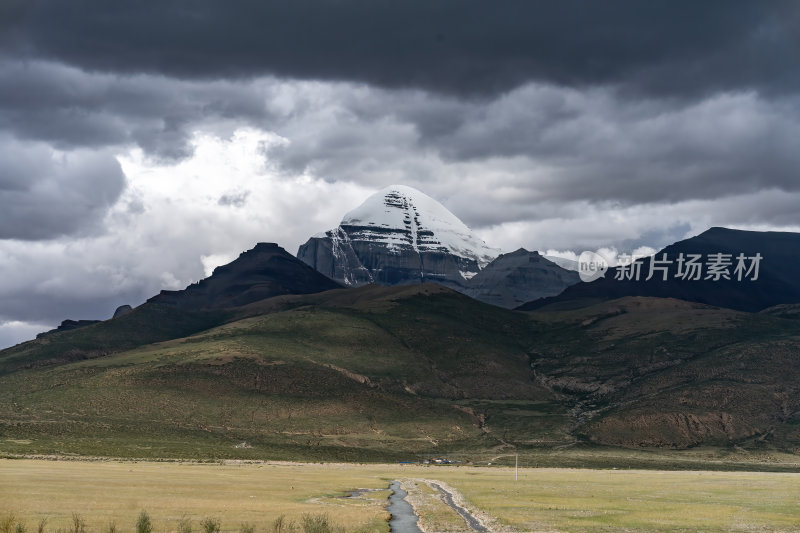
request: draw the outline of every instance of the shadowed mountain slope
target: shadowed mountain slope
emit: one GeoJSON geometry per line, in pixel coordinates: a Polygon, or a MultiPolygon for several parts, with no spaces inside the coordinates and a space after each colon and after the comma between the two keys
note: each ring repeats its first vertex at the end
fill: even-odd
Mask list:
{"type": "Polygon", "coordinates": [[[260,243],[229,264],[216,268],[211,276],[180,291],[163,291],[135,309],[121,314],[110,320],[89,324],[77,329],[49,332],[37,339],[0,352],[0,372],[25,367],[55,364],[60,362],[99,357],[145,344],[181,337],[219,325],[233,317],[229,309],[277,295],[314,293],[341,287],[292,256],[276,244],[260,243]]]}
{"type": "Polygon", "coordinates": [[[724,309],[672,299],[628,297],[570,311],[533,312],[534,319],[548,324],[538,336],[532,363],[536,381],[549,389],[570,398],[577,421],[574,434],[591,442],[627,446],[683,448],[700,445],[751,445],[768,443],[800,452],[800,321],[724,309]]]}
{"type": "MultiPolygon", "coordinates": [[[[16,366],[0,375],[0,452],[51,453],[62,451],[103,455],[367,460],[498,449],[547,449],[579,443],[680,450],[700,445],[794,452],[800,450],[800,365],[800,321],[765,314],[751,314],[669,299],[634,297],[611,301],[575,311],[518,313],[483,304],[437,284],[390,287],[369,286],[305,295],[282,295],[215,314],[218,325],[188,336],[82,358],[56,357],[43,365],[16,366]]],[[[171,306],[149,304],[121,318],[54,336],[61,354],[91,340],[85,336],[95,331],[94,343],[121,341],[145,319],[164,328],[199,327],[193,320],[220,312],[195,313],[171,306]]],[[[19,361],[20,352],[0,351],[0,362],[19,361]]]]}
{"type": "Polygon", "coordinates": [[[191,309],[219,309],[242,306],[252,302],[283,294],[308,294],[338,288],[339,284],[331,280],[288,253],[275,243],[259,243],[252,249],[242,253],[236,260],[226,265],[215,268],[211,276],[180,291],[164,291],[147,302],[171,305],[191,309]]]}
{"type": "MultiPolygon", "coordinates": [[[[530,333],[528,316],[480,303],[435,284],[407,287],[367,287],[302,296],[281,296],[240,307],[231,321],[197,334],[90,359],[16,371],[0,376],[0,435],[32,441],[28,449],[43,453],[58,450],[114,455],[199,456],[293,458],[384,459],[461,449],[489,449],[509,440],[569,443],[569,414],[548,390],[532,381],[524,339],[530,333]],[[45,423],[57,409],[59,416],[51,423],[45,423]]],[[[185,310],[159,306],[179,317],[185,310]]]]}
{"type": "Polygon", "coordinates": [[[565,288],[580,282],[578,273],[563,268],[536,252],[519,249],[513,252],[499,256],[469,280],[464,288],[458,290],[480,301],[508,309],[512,309],[532,300],[560,294],[565,288]]]}
{"type": "MultiPolygon", "coordinates": [[[[604,277],[589,283],[580,283],[567,288],[560,295],[528,303],[518,309],[530,310],[552,305],[564,307],[572,303],[576,306],[628,296],[651,296],[678,299],[745,311],[756,311],[780,304],[800,302],[800,270],[797,265],[800,255],[800,234],[787,232],[762,232],[735,230],[723,228],[711,228],[702,234],[673,244],[655,254],[656,261],[665,258],[670,261],[667,279],[663,281],[663,273],[655,268],[653,278],[647,281],[651,266],[664,266],[653,262],[653,257],[639,260],[640,278],[617,280],[619,267],[609,270],[604,277]],[[699,280],[677,278],[678,270],[677,260],[681,254],[700,254],[705,267],[711,255],[727,254],[731,264],[728,269],[729,279],[706,279],[709,273],[704,267],[699,280]],[[761,256],[757,281],[752,279],[754,272],[738,281],[735,271],[739,254],[749,257],[761,256]]],[[[748,260],[744,265],[749,268],[752,262],[748,260]]]]}
{"type": "MultiPolygon", "coordinates": [[[[800,322],[795,304],[779,304],[756,314],[668,298],[626,297],[572,310],[519,312],[488,305],[437,284],[341,288],[307,267],[276,246],[259,245],[199,284],[161,295],[122,316],[75,330],[60,332],[0,352],[0,453],[72,453],[123,456],[383,460],[454,452],[551,449],[582,444],[660,449],[683,449],[700,446],[800,452],[800,322]]],[[[789,273],[779,265],[764,273],[766,279],[792,283],[789,273]]],[[[779,257],[777,244],[761,248],[764,258],[779,257]]],[[[748,242],[735,238],[729,250],[748,242]]],[[[761,301],[776,297],[767,291],[761,301]]]]}

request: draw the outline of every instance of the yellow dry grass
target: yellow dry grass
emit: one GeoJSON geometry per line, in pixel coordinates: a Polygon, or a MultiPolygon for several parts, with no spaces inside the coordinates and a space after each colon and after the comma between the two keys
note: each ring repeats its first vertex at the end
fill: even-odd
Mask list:
{"type": "Polygon", "coordinates": [[[176,531],[182,515],[192,519],[197,532],[199,519],[209,516],[220,518],[223,530],[235,531],[243,521],[256,525],[256,531],[269,531],[270,523],[282,513],[297,520],[304,513],[327,513],[332,521],[351,530],[371,523],[369,530],[386,531],[385,490],[354,500],[337,497],[354,488],[387,488],[390,479],[440,479],[461,492],[470,508],[488,513],[501,523],[518,531],[677,531],[731,531],[735,530],[800,531],[800,474],[744,472],[684,472],[629,470],[544,469],[523,468],[515,482],[513,469],[495,468],[395,465],[297,464],[193,464],[146,462],[113,462],[0,460],[0,512],[13,511],[23,519],[31,532],[41,517],[49,517],[47,531],[67,527],[73,511],[85,517],[89,531],[103,531],[113,519],[121,533],[131,532],[138,513],[145,508],[152,517],[156,533],[176,531]]]}
{"type": "Polygon", "coordinates": [[[800,473],[623,470],[547,469],[520,469],[519,480],[515,481],[513,469],[489,469],[478,472],[460,471],[441,471],[435,477],[449,483],[460,491],[469,503],[521,531],[800,531],[800,473]]]}
{"type": "Polygon", "coordinates": [[[311,464],[284,465],[280,464],[251,464],[233,465],[143,462],[105,462],[0,460],[0,513],[11,511],[24,520],[30,532],[42,517],[48,517],[47,531],[69,527],[72,513],[78,513],[86,520],[88,531],[104,531],[113,520],[121,533],[133,531],[137,516],[144,508],[151,516],[155,533],[177,531],[178,522],[184,516],[194,521],[194,531],[199,531],[199,521],[207,516],[220,519],[223,530],[234,531],[244,522],[254,524],[257,531],[269,531],[272,522],[281,515],[299,521],[303,513],[327,513],[334,523],[352,528],[386,520],[389,514],[383,509],[388,493],[382,493],[382,500],[364,498],[356,500],[340,498],[347,490],[359,488],[387,488],[389,482],[382,479],[379,470],[311,464]]]}

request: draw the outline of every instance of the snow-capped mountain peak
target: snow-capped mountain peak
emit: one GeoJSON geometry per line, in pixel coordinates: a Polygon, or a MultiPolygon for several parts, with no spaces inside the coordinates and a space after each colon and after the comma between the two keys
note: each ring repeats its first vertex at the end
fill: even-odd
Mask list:
{"type": "Polygon", "coordinates": [[[418,190],[404,185],[392,185],[377,192],[365,200],[361,205],[347,213],[341,221],[340,227],[358,227],[364,236],[375,242],[383,242],[390,250],[397,250],[405,245],[409,245],[416,251],[445,251],[463,258],[474,259],[481,269],[499,254],[499,250],[490,248],[459,219],[439,202],[418,190]]]}
{"type": "Polygon", "coordinates": [[[500,251],[488,246],[442,204],[418,190],[404,185],[392,185],[377,192],[346,214],[338,227],[313,237],[298,250],[298,258],[324,274],[347,285],[356,286],[367,283],[396,284],[432,281],[460,287],[496,257],[500,251]]]}

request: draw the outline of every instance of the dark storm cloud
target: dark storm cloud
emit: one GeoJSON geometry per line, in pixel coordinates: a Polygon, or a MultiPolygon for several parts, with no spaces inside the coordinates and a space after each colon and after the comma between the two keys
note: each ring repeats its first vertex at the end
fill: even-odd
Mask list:
{"type": "Polygon", "coordinates": [[[800,82],[797,62],[799,4],[788,0],[730,2],[726,0],[686,1],[665,0],[557,1],[512,0],[496,4],[478,0],[325,0],[259,1],[160,0],[113,2],[105,0],[41,0],[28,2],[16,1],[0,13],[2,38],[18,56],[50,58],[92,70],[130,73],[147,72],[179,77],[219,78],[267,75],[307,79],[348,80],[389,87],[412,87],[464,95],[499,93],[532,80],[574,86],[621,84],[636,90],[661,94],[697,94],[724,89],[795,90],[800,82]]]}
{"type": "Polygon", "coordinates": [[[495,202],[454,200],[464,221],[477,226],[549,216],[548,211],[531,207],[542,202],[615,201],[624,204],[676,202],[697,198],[714,198],[768,189],[791,191],[800,188],[796,175],[800,159],[794,140],[800,137],[800,102],[792,94],[768,99],[756,92],[724,93],[697,100],[646,98],[633,100],[610,88],[575,89],[532,83],[500,95],[476,100],[415,90],[389,90],[345,83],[325,84],[262,78],[254,80],[183,80],[143,74],[126,76],[90,72],[51,62],[0,62],[0,127],[18,139],[42,141],[66,151],[82,148],[126,150],[136,144],[152,159],[177,160],[190,155],[193,131],[205,131],[225,137],[244,125],[279,134],[288,140],[266,148],[266,159],[290,177],[305,173],[331,181],[348,180],[375,187],[397,182],[415,185],[437,197],[446,199],[468,182],[471,190],[486,188],[495,202]]]}
{"type": "Polygon", "coordinates": [[[618,201],[625,204],[673,202],[694,198],[715,198],[772,188],[788,191],[800,190],[797,174],[800,158],[794,142],[800,134],[800,102],[796,98],[765,100],[753,93],[723,94],[703,100],[681,103],[647,100],[631,102],[609,92],[567,92],[545,87],[522,88],[482,108],[473,108],[460,128],[435,140],[444,157],[454,160],[486,160],[493,157],[526,158],[530,164],[520,166],[516,173],[519,187],[524,190],[526,183],[536,183],[536,187],[528,187],[530,195],[555,201],[582,199],[618,201]],[[545,168],[547,176],[533,177],[545,168]]]}
{"type": "Polygon", "coordinates": [[[109,154],[80,151],[68,154],[55,152],[45,144],[23,144],[11,139],[1,139],[0,145],[0,239],[40,240],[73,234],[87,229],[101,219],[108,208],[116,202],[125,186],[125,177],[116,159],[109,154]]]}
{"type": "Polygon", "coordinates": [[[119,146],[136,143],[152,157],[163,159],[180,159],[189,155],[188,141],[191,127],[207,119],[218,122],[228,119],[265,121],[264,99],[269,95],[260,93],[247,83],[236,84],[222,81],[210,82],[184,82],[159,76],[121,76],[103,73],[89,73],[73,67],[51,62],[6,59],[0,62],[0,129],[11,131],[19,138],[45,141],[60,148],[119,146]]]}
{"type": "Polygon", "coordinates": [[[535,220],[555,215],[534,205],[549,201],[557,211],[566,201],[616,202],[622,205],[674,203],[694,199],[712,199],[770,189],[785,191],[800,191],[797,175],[800,159],[795,140],[800,138],[800,101],[794,97],[764,99],[754,92],[722,94],[696,101],[630,100],[608,89],[577,90],[545,85],[529,85],[489,100],[479,102],[435,97],[417,92],[391,92],[365,89],[337,95],[337,113],[294,113],[281,130],[292,142],[273,146],[267,155],[292,174],[308,172],[325,177],[342,177],[366,184],[410,183],[441,199],[466,191],[487,190],[480,198],[456,199],[457,211],[468,223],[481,226],[512,220],[535,220]]]}
{"type": "Polygon", "coordinates": [[[330,228],[371,190],[393,183],[408,183],[438,199],[495,246],[539,248],[656,247],[715,224],[766,229],[800,226],[800,152],[795,148],[800,134],[800,3],[790,1],[536,0],[290,0],[225,2],[162,0],[0,0],[0,348],[10,327],[32,332],[32,323],[55,325],[64,318],[106,318],[122,303],[137,304],[164,288],[176,289],[196,280],[219,260],[262,240],[278,240],[292,251],[312,233],[330,228]],[[242,139],[261,134],[259,149],[243,152],[242,139]],[[181,189],[168,186],[183,173],[198,174],[181,189]],[[236,143],[231,153],[212,151],[236,143]]]}

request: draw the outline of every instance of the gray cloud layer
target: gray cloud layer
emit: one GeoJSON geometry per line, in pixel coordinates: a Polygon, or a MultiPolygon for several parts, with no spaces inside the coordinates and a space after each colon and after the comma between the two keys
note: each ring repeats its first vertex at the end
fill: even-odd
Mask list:
{"type": "Polygon", "coordinates": [[[222,2],[196,1],[8,0],[0,4],[0,279],[0,343],[14,327],[29,333],[32,323],[107,316],[118,303],[137,303],[164,286],[174,288],[199,278],[210,255],[229,256],[259,240],[278,240],[291,251],[304,237],[337,221],[326,213],[353,207],[321,204],[393,183],[408,183],[439,199],[494,244],[502,247],[557,248],[661,246],[712,223],[763,228],[799,227],[800,109],[800,4],[787,0],[765,2],[612,0],[607,2],[514,0],[494,5],[481,0],[318,0],[222,2]],[[280,136],[258,148],[271,181],[266,194],[257,181],[236,180],[223,170],[197,183],[209,189],[206,209],[180,205],[181,191],[167,194],[160,206],[125,175],[116,159],[140,148],[145,160],[166,168],[193,159],[198,132],[227,139],[243,127],[280,136]],[[269,208],[275,211],[259,225],[251,220],[269,208]],[[24,320],[23,325],[3,326],[6,320],[24,320]]]}
{"type": "Polygon", "coordinates": [[[0,139],[0,239],[48,239],[90,230],[102,219],[106,212],[118,199],[125,186],[125,177],[116,159],[110,154],[80,150],[68,154],[60,153],[41,143],[23,143],[10,139],[0,139]]]}
{"type": "Polygon", "coordinates": [[[638,90],[660,94],[696,94],[731,89],[796,90],[799,81],[796,66],[798,4],[789,0],[730,2],[724,0],[688,1],[661,0],[559,1],[510,0],[498,5],[479,0],[403,0],[295,0],[288,2],[194,0],[191,4],[178,0],[152,0],[132,2],[37,0],[16,0],[4,9],[3,39],[18,54],[70,63],[87,69],[127,73],[142,72],[209,79],[269,75],[306,79],[357,81],[387,87],[410,87],[466,95],[498,93],[533,80],[573,86],[623,83],[638,90]]]}
{"type": "MultiPolygon", "coordinates": [[[[800,156],[794,144],[800,133],[800,100],[792,95],[767,99],[755,92],[724,93],[697,100],[629,99],[610,88],[579,90],[534,83],[490,99],[468,100],[416,91],[395,91],[355,85],[288,82],[266,77],[246,82],[182,80],[149,75],[124,76],[87,72],[55,63],[6,61],[0,71],[0,125],[16,138],[39,141],[67,150],[137,145],[154,158],[172,160],[189,156],[191,131],[204,128],[225,135],[244,124],[280,134],[292,142],[270,148],[266,155],[290,174],[310,172],[330,180],[347,179],[378,186],[387,180],[418,183],[434,182],[432,192],[448,197],[452,183],[445,178],[461,164],[466,180],[483,168],[503,181],[503,194],[514,191],[512,204],[576,200],[617,201],[627,204],[679,201],[692,198],[711,198],[769,188],[792,191],[800,186],[796,177],[800,156]]],[[[496,215],[464,216],[479,225],[495,223],[515,212],[489,205],[496,215]]],[[[15,165],[18,175],[41,174],[45,169],[27,169],[24,150],[15,165]]],[[[120,180],[109,170],[109,188],[120,180]]],[[[90,171],[74,182],[92,179],[90,171]]],[[[25,231],[26,238],[37,235],[35,230],[25,231]]],[[[518,216],[532,216],[523,210],[518,216]]]]}

